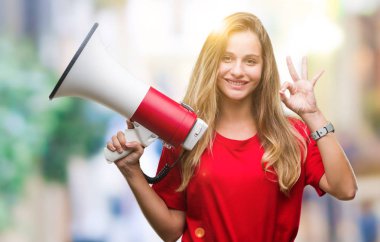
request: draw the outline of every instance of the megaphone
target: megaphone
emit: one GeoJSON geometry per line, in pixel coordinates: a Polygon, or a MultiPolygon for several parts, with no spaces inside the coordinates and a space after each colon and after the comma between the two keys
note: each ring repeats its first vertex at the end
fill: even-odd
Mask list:
{"type": "MultiPolygon", "coordinates": [[[[135,129],[126,129],[125,136],[128,141],[137,141],[146,146],[152,143],[155,139],[159,138],[167,144],[177,147],[181,146],[186,150],[191,150],[203,135],[208,126],[202,119],[198,118],[196,114],[190,107],[185,104],[176,102],[154,88],[136,79],[123,67],[114,59],[110,57],[99,37],[96,31],[99,25],[95,23],[66,68],[50,95],[49,99],[68,96],[89,99],[101,104],[119,113],[131,121],[135,123],[135,129]]],[[[112,162],[124,157],[130,153],[129,149],[121,153],[113,152],[105,147],[104,152],[107,161],[112,162]]]]}

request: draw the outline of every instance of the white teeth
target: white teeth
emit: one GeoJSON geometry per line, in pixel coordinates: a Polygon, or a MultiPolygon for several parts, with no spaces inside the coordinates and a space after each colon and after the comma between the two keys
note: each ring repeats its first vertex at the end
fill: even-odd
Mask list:
{"type": "Polygon", "coordinates": [[[245,84],[245,82],[239,81],[237,81],[227,80],[227,82],[233,85],[241,86],[245,84]]]}

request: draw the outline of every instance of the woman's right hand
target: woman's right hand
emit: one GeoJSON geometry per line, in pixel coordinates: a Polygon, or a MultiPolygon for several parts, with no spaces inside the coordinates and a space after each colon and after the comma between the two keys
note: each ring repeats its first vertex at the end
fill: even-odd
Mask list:
{"type": "MultiPolygon", "coordinates": [[[[140,143],[136,141],[128,142],[125,137],[124,133],[122,131],[118,131],[116,135],[112,136],[111,141],[107,143],[107,148],[112,151],[116,151],[116,152],[121,153],[125,150],[127,150],[128,149],[132,151],[126,156],[114,162],[121,171],[122,171],[127,168],[129,169],[133,167],[140,169],[140,167],[139,160],[143,153],[144,152],[144,148],[140,143]]],[[[128,129],[133,129],[134,127],[132,123],[128,121],[127,120],[128,129]]]]}

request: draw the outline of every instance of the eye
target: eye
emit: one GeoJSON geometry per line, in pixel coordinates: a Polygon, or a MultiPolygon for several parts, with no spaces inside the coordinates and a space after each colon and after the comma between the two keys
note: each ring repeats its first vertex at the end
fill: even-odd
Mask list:
{"type": "Polygon", "coordinates": [[[252,58],[250,58],[246,60],[246,63],[249,65],[254,65],[258,62],[254,59],[252,58]]]}
{"type": "Polygon", "coordinates": [[[225,63],[231,63],[232,61],[232,57],[229,55],[225,55],[222,57],[222,61],[225,63]]]}

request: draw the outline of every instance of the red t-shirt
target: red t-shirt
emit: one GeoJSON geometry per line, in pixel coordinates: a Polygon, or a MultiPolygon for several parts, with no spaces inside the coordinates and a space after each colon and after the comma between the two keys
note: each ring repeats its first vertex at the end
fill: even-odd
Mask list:
{"type": "MultiPolygon", "coordinates": [[[[319,151],[315,142],[308,138],[309,132],[305,124],[299,121],[291,122],[307,140],[308,148],[306,161],[302,164],[301,175],[291,191],[290,196],[284,195],[279,189],[278,184],[275,180],[276,176],[263,170],[261,161],[264,151],[257,136],[242,141],[229,139],[216,132],[212,152],[206,150],[202,156],[199,166],[189,183],[187,189],[183,192],[174,191],[179,187],[181,181],[179,165],[175,166],[163,180],[152,187],[163,200],[169,208],[186,211],[186,226],[181,241],[234,242],[281,242],[294,241],[298,230],[299,224],[303,191],[306,185],[312,185],[321,197],[324,193],[319,187],[319,181],[324,173],[324,169],[319,151]]],[[[178,151],[164,148],[158,167],[159,171],[165,163],[172,163],[178,155],[178,151]]]]}

